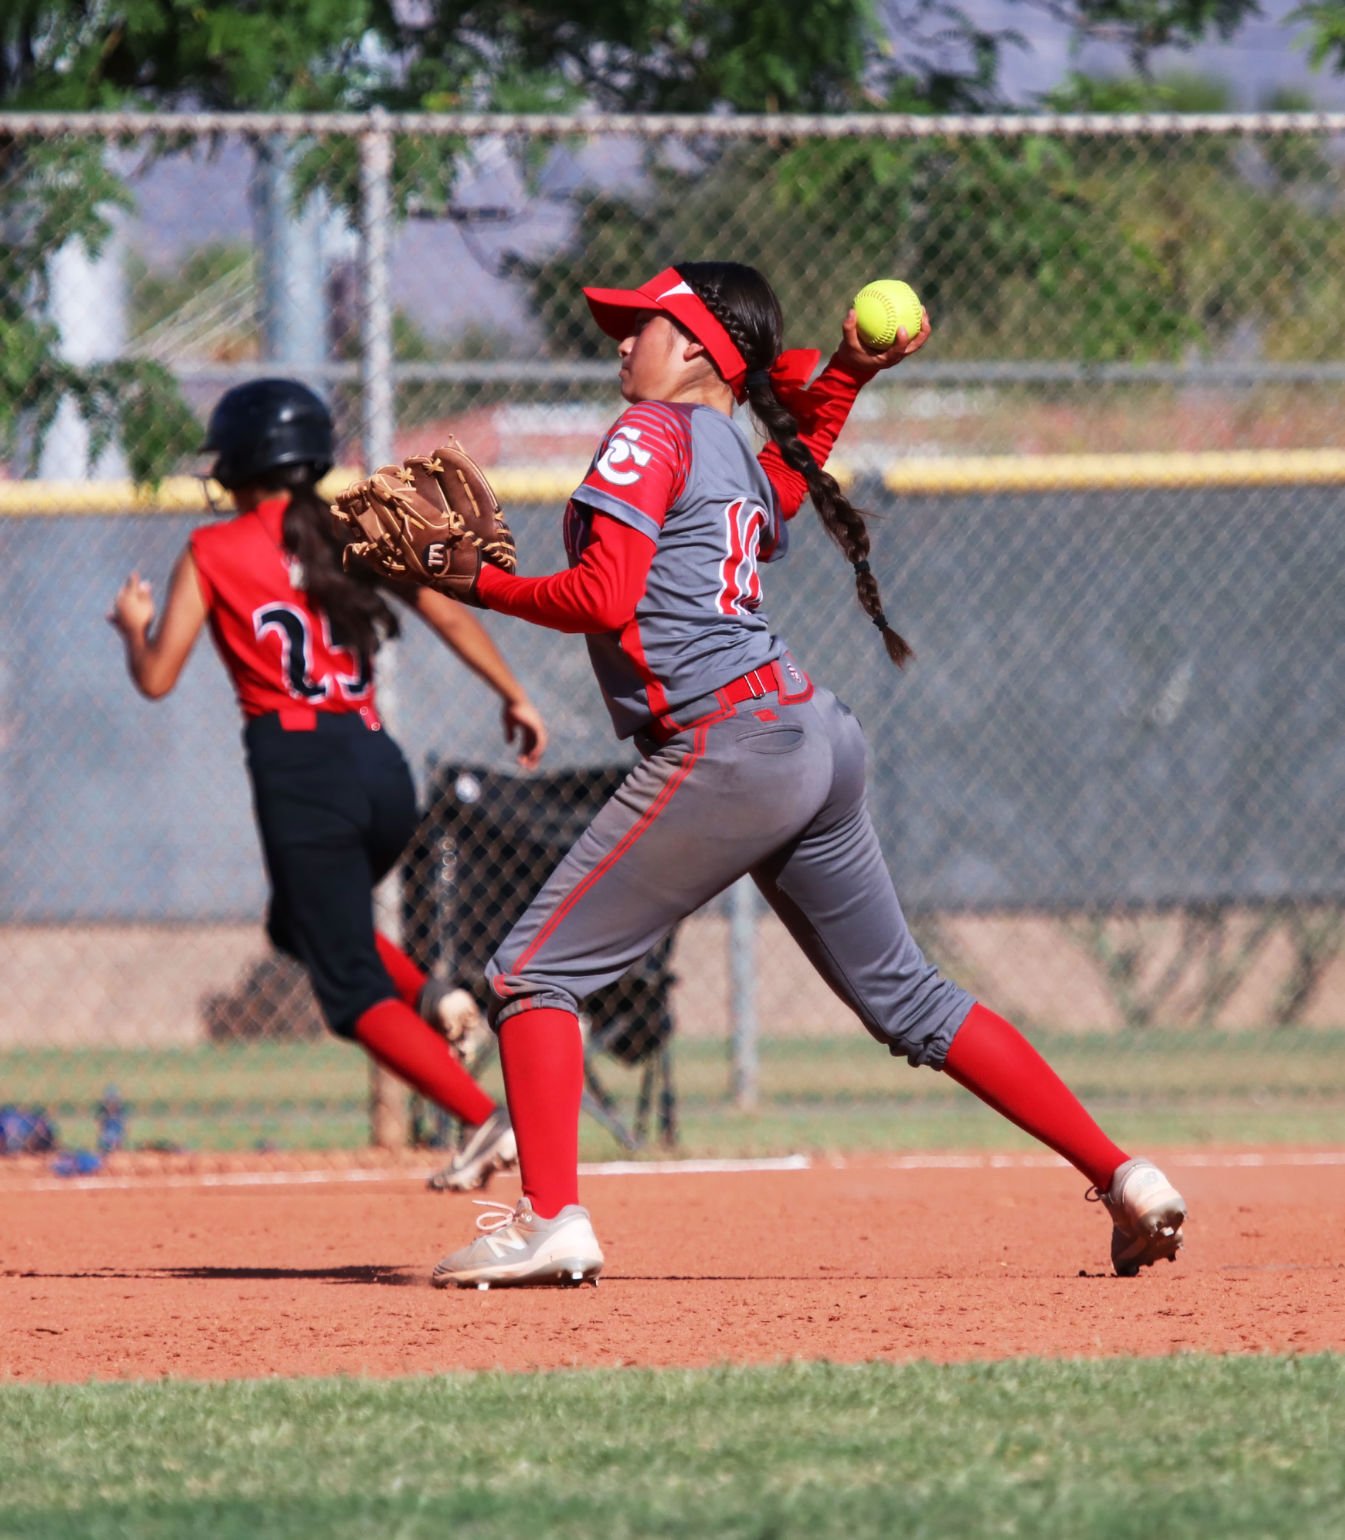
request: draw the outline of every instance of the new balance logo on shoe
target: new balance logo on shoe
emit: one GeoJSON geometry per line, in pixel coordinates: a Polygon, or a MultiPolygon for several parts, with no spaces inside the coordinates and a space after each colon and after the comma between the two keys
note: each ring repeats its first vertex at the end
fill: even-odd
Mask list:
{"type": "Polygon", "coordinates": [[[605,1260],[585,1208],[569,1204],[551,1219],[537,1216],[528,1198],[523,1196],[514,1207],[476,1200],[486,1211],[476,1222],[484,1233],[468,1245],[444,1258],[433,1270],[431,1282],[437,1287],[473,1287],[484,1290],[494,1286],[558,1285],[596,1282],[605,1260]]]}

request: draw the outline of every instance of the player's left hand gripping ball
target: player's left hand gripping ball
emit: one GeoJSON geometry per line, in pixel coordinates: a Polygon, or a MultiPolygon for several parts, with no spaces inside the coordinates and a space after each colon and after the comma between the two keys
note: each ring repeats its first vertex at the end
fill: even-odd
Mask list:
{"type": "Polygon", "coordinates": [[[416,582],[468,603],[473,602],[481,563],[485,560],[511,573],[517,568],[514,540],[487,477],[458,441],[449,438],[429,455],[410,456],[399,466],[386,466],[337,495],[330,508],[347,543],[342,557],[347,568],[357,561],[394,580],[416,582]]]}

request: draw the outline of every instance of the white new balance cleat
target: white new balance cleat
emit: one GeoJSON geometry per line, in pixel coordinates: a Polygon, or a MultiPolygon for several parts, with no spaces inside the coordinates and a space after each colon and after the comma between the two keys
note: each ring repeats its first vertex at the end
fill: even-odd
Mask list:
{"type": "Polygon", "coordinates": [[[1117,1168],[1108,1191],[1092,1188],[1086,1196],[1092,1201],[1102,1201],[1113,1221],[1112,1260],[1116,1274],[1126,1277],[1136,1276],[1140,1268],[1163,1258],[1173,1262],[1184,1241],[1182,1227],[1188,1211],[1184,1200],[1154,1163],[1137,1157],[1117,1168]]]}
{"type": "Polygon", "coordinates": [[[538,1217],[529,1199],[523,1196],[513,1208],[484,1200],[474,1200],[487,1211],[476,1222],[484,1234],[436,1264],[431,1281],[435,1287],[476,1287],[580,1284],[589,1280],[596,1286],[604,1260],[586,1208],[569,1204],[552,1219],[538,1217]]]}
{"type": "Polygon", "coordinates": [[[465,1144],[445,1167],[431,1176],[427,1184],[432,1190],[469,1191],[482,1188],[496,1172],[509,1169],[518,1163],[517,1143],[507,1109],[502,1105],[473,1131],[465,1144]]]}

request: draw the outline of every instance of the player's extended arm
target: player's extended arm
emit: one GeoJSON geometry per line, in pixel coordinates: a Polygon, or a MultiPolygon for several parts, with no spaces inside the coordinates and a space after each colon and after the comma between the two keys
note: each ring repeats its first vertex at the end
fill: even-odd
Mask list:
{"type": "Polygon", "coordinates": [[[656,547],[650,538],[614,517],[593,511],[589,541],[575,567],[543,577],[523,577],[484,565],[478,581],[477,598],[487,608],[567,633],[601,633],[621,630],[633,617],[644,592],[656,547]]]}
{"type": "Polygon", "coordinates": [[[535,768],[545,751],[549,737],[545,722],[495,643],[471,610],[448,596],[426,588],[416,587],[402,593],[409,604],[460,660],[501,698],[505,741],[518,744],[517,762],[524,768],[535,768]]]}
{"type": "Polygon", "coordinates": [[[161,698],[173,688],[205,622],[207,611],[191,549],[184,548],[170,578],[167,600],[157,628],[153,627],[155,608],[150,584],[133,571],[114,599],[112,609],[107,618],[123,637],[128,671],[137,688],[150,699],[161,698]]]}
{"type": "MultiPolygon", "coordinates": [[[[923,346],[930,334],[928,316],[923,311],[921,331],[909,339],[903,330],[891,347],[878,354],[868,351],[859,340],[854,313],[852,309],[844,319],[842,342],[821,373],[803,395],[807,409],[799,414],[800,438],[820,467],[825,465],[861,388],[881,370],[894,366],[923,346]]],[[[803,475],[786,464],[779,446],[772,442],[764,448],[758,458],[775,491],[783,518],[792,518],[807,497],[807,484],[803,475]]]]}

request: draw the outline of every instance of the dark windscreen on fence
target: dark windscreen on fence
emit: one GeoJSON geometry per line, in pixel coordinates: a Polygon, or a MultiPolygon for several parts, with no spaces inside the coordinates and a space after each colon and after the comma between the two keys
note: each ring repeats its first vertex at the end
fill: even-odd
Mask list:
{"type": "MultiPolygon", "coordinates": [[[[847,566],[806,508],[795,522],[788,558],[764,569],[765,607],[804,667],[848,702],[864,721],[872,751],[871,804],[909,909],[1091,908],[1340,898],[1345,892],[1345,597],[1340,592],[1341,490],[1314,486],[899,497],[861,480],[852,495],[875,512],[874,561],[890,614],[918,650],[915,665],[898,674],[853,598],[847,566]]],[[[102,619],[115,588],[134,565],[162,591],[193,520],[169,516],[67,519],[7,520],[0,576],[7,627],[0,674],[5,751],[0,759],[0,874],[9,921],[215,920],[256,916],[264,892],[242,761],[237,710],[205,637],[173,696],[156,704],[138,699],[124,674],[119,642],[102,619]]],[[[496,700],[413,619],[383,674],[384,708],[420,777],[434,758],[509,767],[496,700]]],[[[581,640],[490,616],[489,627],[551,723],[550,770],[609,765],[631,752],[614,741],[581,640]]],[[[511,508],[524,571],[549,571],[561,563],[558,508],[511,508]]]]}

